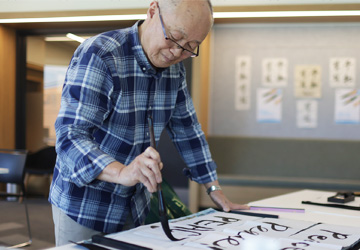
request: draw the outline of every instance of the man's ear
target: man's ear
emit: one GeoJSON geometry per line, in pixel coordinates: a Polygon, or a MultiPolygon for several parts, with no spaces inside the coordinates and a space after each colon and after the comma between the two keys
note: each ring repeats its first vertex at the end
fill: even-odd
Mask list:
{"type": "Polygon", "coordinates": [[[147,18],[152,19],[155,14],[158,7],[156,6],[158,6],[157,1],[152,1],[150,4],[150,6],[147,12],[147,18]]]}

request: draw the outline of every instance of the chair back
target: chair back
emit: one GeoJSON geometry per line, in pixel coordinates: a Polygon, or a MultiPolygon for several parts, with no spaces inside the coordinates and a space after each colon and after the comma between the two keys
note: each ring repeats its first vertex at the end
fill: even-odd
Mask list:
{"type": "Polygon", "coordinates": [[[0,149],[0,183],[11,183],[18,184],[23,186],[24,175],[25,173],[24,171],[27,154],[27,150],[6,150],[0,149]]]}
{"type": "Polygon", "coordinates": [[[57,154],[54,146],[48,146],[34,153],[29,153],[26,162],[26,172],[32,174],[30,173],[37,174],[52,174],[55,166],[57,154]]]}

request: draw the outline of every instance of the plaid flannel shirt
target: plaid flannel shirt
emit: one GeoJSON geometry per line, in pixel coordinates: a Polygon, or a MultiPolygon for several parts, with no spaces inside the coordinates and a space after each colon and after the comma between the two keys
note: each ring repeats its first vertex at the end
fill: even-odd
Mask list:
{"type": "Polygon", "coordinates": [[[150,145],[147,120],[147,113],[152,112],[156,142],[158,142],[162,131],[166,129],[187,165],[187,175],[198,183],[206,183],[217,179],[216,166],[211,157],[205,137],[197,120],[194,108],[186,86],[184,65],[180,63],[157,72],[150,64],[141,46],[138,35],[138,26],[142,22],[137,22],[133,27],[107,32],[88,39],[77,48],[69,65],[63,88],[60,110],[55,124],[57,140],[56,147],[58,156],[48,200],[80,224],[98,231],[109,233],[120,231],[130,212],[136,226],[142,224],[149,210],[150,194],[142,183],[130,187],[95,179],[107,165],[114,161],[118,161],[125,165],[129,164],[150,145]]]}

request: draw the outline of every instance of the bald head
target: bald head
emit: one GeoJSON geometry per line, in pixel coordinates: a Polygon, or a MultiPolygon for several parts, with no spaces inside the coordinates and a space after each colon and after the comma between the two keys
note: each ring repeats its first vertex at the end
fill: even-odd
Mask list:
{"type": "MultiPolygon", "coordinates": [[[[211,26],[213,23],[213,8],[210,0],[158,0],[158,1],[161,6],[163,14],[164,13],[173,13],[179,11],[181,11],[181,7],[187,6],[189,8],[188,11],[190,11],[192,6],[194,9],[195,15],[196,13],[195,6],[198,7],[203,7],[207,6],[207,10],[208,10],[211,17],[211,26]]],[[[197,14],[200,15],[199,11],[197,14]]]]}
{"type": "Polygon", "coordinates": [[[158,2],[162,4],[165,7],[163,8],[172,7],[176,7],[180,5],[182,1],[183,2],[186,1],[190,3],[201,2],[206,2],[208,6],[211,13],[212,15],[213,13],[213,9],[212,4],[210,0],[158,0],[158,2]]]}

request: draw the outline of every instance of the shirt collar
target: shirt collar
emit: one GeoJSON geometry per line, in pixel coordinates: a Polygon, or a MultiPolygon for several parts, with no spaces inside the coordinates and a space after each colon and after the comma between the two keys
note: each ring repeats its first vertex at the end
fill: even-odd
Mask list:
{"type": "Polygon", "coordinates": [[[140,42],[138,27],[145,21],[143,20],[139,20],[141,21],[137,21],[132,27],[132,33],[131,31],[132,36],[131,38],[132,46],[132,50],[133,48],[135,58],[144,74],[152,75],[153,76],[157,78],[159,78],[165,69],[157,69],[157,70],[152,66],[147,58],[140,42]]]}

